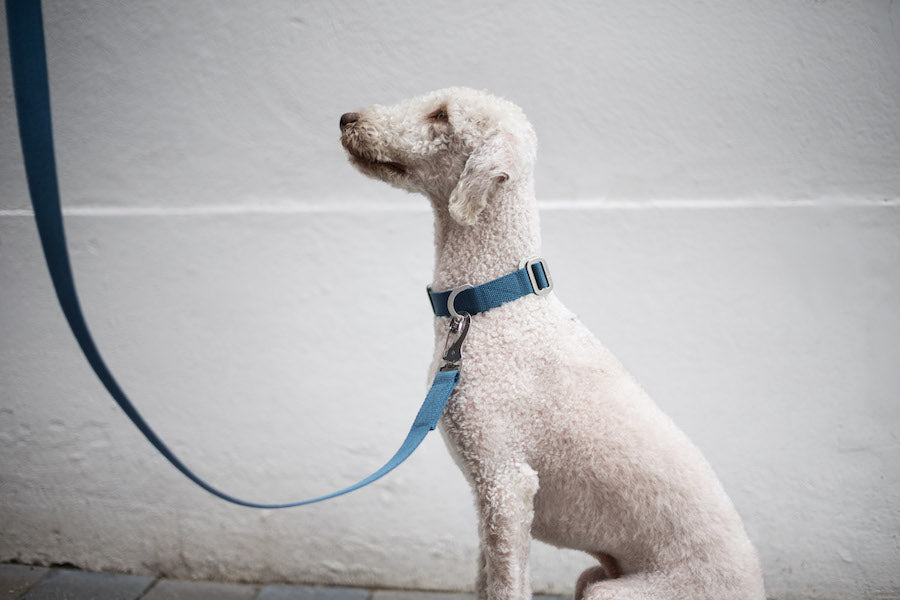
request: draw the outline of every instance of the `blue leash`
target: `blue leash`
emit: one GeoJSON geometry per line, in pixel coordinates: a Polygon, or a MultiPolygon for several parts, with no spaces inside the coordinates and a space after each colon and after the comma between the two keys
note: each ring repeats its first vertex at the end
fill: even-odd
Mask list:
{"type": "MultiPolygon", "coordinates": [[[[54,155],[48,78],[40,0],[6,0],[7,25],[19,128],[27,179],[38,229],[45,257],[59,302],[73,333],[92,368],[117,403],[152,445],[174,466],[197,485],[223,500],[247,507],[273,509],[306,505],[339,496],[360,488],[380,478],[401,464],[436,426],[444,407],[459,379],[458,359],[454,367],[438,372],[405,440],[391,459],[377,471],[355,484],[330,494],[296,502],[269,504],[246,501],[232,496],[213,487],[190,470],[164,443],[138,412],[110,372],[93,340],[79,304],[67,250],[54,155]]],[[[457,320],[451,335],[459,338],[450,348],[462,345],[469,320],[457,320]]]]}
{"type": "Polygon", "coordinates": [[[524,261],[519,270],[476,287],[466,285],[444,292],[428,292],[436,316],[452,317],[442,364],[403,443],[385,465],[361,481],[332,493],[305,500],[275,504],[251,502],[234,497],[212,486],[190,470],[165,444],[142,417],[121,388],[106,365],[91,335],[79,303],[67,249],[54,154],[48,76],[40,0],[6,0],[7,23],[16,107],[27,179],[37,226],[46,261],[58,300],[71,329],[89,364],[118,405],[153,446],[177,469],[200,487],[223,500],[246,507],[273,509],[301,506],[340,496],[369,484],[384,476],[405,461],[437,425],[444,408],[460,378],[461,348],[468,332],[472,316],[529,294],[546,295],[553,286],[545,261],[539,258],[524,261]]]}

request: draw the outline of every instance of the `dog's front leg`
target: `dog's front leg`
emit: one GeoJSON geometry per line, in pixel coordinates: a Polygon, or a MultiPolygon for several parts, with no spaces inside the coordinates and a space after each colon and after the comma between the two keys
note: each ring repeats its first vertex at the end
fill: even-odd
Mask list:
{"type": "MultiPolygon", "coordinates": [[[[480,541],[478,566],[478,570],[475,589],[475,594],[476,600],[488,600],[488,579],[487,575],[488,571],[486,550],[484,542],[480,541]]],[[[480,526],[479,536],[480,540],[484,540],[484,535],[483,526],[480,522],[480,526]]]]}
{"type": "Polygon", "coordinates": [[[538,488],[538,477],[536,472],[526,464],[513,464],[483,478],[476,487],[477,501],[479,510],[481,543],[477,587],[477,600],[528,600],[531,596],[529,570],[529,555],[534,498],[538,488]]]}

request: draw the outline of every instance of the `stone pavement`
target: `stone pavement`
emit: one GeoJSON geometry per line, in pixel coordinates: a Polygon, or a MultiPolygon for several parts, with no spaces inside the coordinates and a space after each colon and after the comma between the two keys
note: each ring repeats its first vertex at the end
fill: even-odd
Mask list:
{"type": "MultiPolygon", "coordinates": [[[[280,584],[258,585],[160,579],[149,576],[114,574],[0,563],[0,600],[473,600],[473,594],[387,590],[373,590],[358,588],[284,585],[280,584]]],[[[534,596],[535,600],[563,600],[557,597],[534,596]]]]}

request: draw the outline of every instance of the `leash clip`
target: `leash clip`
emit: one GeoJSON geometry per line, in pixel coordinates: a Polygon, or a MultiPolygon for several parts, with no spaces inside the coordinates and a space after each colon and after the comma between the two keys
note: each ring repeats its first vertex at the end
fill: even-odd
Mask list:
{"type": "Polygon", "coordinates": [[[468,332],[472,316],[465,312],[461,312],[452,318],[443,356],[443,364],[439,370],[444,371],[459,370],[461,363],[461,349],[468,332]]]}

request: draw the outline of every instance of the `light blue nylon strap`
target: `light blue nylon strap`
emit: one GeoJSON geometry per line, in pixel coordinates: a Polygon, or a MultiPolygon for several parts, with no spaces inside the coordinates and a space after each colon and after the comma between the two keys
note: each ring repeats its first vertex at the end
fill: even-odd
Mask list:
{"type": "Polygon", "coordinates": [[[447,401],[459,380],[459,370],[454,370],[438,371],[423,404],[414,420],[413,429],[420,427],[427,427],[426,433],[436,428],[447,401]]]}
{"type": "MultiPolygon", "coordinates": [[[[239,504],[264,508],[284,508],[309,504],[326,500],[351,492],[367,485],[382,477],[394,469],[407,459],[421,443],[430,431],[436,428],[446,403],[459,380],[459,374],[458,370],[438,372],[405,440],[391,459],[377,471],[364,479],[348,487],[332,493],[312,499],[280,505],[260,505],[250,504],[239,501],[239,504]]],[[[233,498],[224,498],[233,502],[233,498]]]]}
{"type": "Polygon", "coordinates": [[[195,474],[169,449],[134,407],[106,365],[92,337],[80,307],[68,255],[54,158],[49,89],[41,12],[39,0],[6,0],[7,26],[17,114],[27,179],[37,226],[49,271],[61,308],[87,360],[115,401],[152,445],[181,472],[200,487],[221,499],[243,506],[268,509],[286,508],[319,502],[360,488],[380,478],[401,464],[419,445],[430,430],[434,429],[445,405],[459,379],[458,370],[439,372],[405,440],[391,459],[375,473],[355,484],[335,492],[307,500],[286,503],[266,504],[241,500],[215,488],[195,474]]]}

